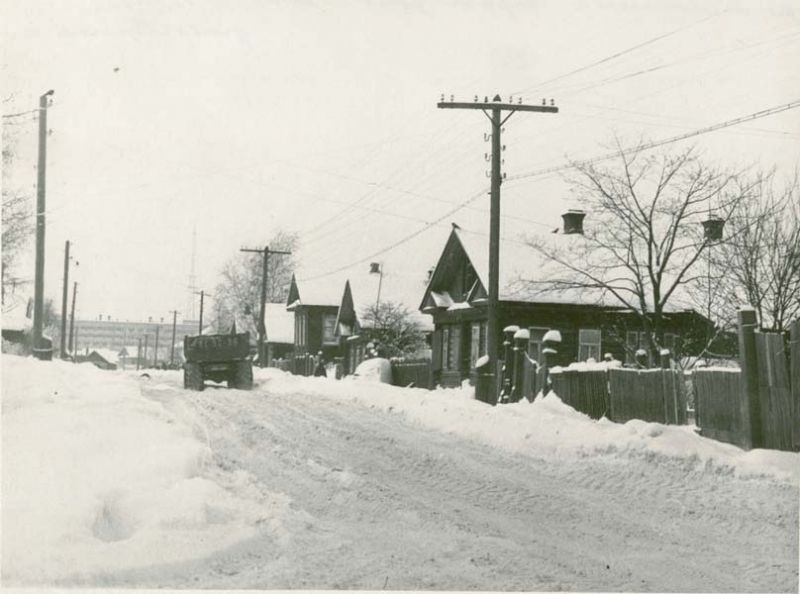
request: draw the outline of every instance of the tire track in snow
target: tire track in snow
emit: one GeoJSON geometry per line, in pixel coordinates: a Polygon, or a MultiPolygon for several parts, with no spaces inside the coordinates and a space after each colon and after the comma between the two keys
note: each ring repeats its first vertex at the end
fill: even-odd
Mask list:
{"type": "Polygon", "coordinates": [[[243,544],[216,561],[219,566],[237,566],[236,575],[205,575],[204,587],[381,588],[388,575],[390,588],[636,590],[797,590],[797,538],[791,534],[797,523],[797,489],[767,480],[744,480],[646,456],[600,455],[586,458],[549,460],[499,451],[481,443],[421,428],[398,414],[374,410],[356,403],[304,396],[273,395],[266,389],[259,392],[211,390],[201,393],[174,392],[175,399],[185,399],[208,427],[215,458],[226,469],[244,469],[266,488],[286,493],[295,508],[308,514],[307,527],[292,537],[285,554],[252,567],[242,561],[259,549],[258,541],[243,544]]]}

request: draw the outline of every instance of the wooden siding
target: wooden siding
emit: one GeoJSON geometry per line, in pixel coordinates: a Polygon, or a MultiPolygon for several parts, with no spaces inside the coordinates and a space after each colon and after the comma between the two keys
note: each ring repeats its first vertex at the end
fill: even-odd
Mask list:
{"type": "Polygon", "coordinates": [[[745,427],[741,385],[741,374],[740,370],[708,369],[696,369],[692,374],[695,403],[695,423],[701,430],[701,435],[717,440],[747,448],[750,439],[745,436],[745,427]]]}

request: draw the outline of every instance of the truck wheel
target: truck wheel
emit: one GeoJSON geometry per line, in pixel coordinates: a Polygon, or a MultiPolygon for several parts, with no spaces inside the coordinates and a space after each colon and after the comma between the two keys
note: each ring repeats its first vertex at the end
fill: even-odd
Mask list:
{"type": "Polygon", "coordinates": [[[241,361],[236,363],[233,373],[233,377],[231,381],[229,381],[229,387],[244,390],[250,390],[253,386],[252,362],[248,361],[241,361]]]}
{"type": "Polygon", "coordinates": [[[186,363],[184,367],[184,388],[198,391],[202,391],[204,388],[204,381],[200,365],[196,363],[186,363]]]}

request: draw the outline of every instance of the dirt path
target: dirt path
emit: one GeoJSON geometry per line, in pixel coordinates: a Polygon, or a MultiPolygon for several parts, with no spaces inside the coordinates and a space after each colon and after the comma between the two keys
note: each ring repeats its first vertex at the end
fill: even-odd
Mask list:
{"type": "Polygon", "coordinates": [[[356,403],[269,394],[268,390],[248,392],[208,389],[201,394],[172,390],[147,393],[183,416],[211,446],[217,473],[248,472],[256,488],[287,495],[291,514],[281,526],[265,526],[259,536],[203,563],[189,563],[178,573],[174,567],[110,577],[110,583],[153,587],[353,589],[687,591],[798,591],[798,489],[765,479],[748,480],[646,460],[606,457],[558,462],[508,454],[474,442],[422,428],[396,414],[377,411],[356,403]],[[183,574],[185,581],[166,577],[183,574]]]}

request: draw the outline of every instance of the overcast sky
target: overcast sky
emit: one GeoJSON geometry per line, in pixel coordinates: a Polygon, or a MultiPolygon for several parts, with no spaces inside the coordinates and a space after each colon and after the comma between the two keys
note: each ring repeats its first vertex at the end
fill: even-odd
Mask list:
{"type": "MultiPolygon", "coordinates": [[[[279,228],[300,233],[300,278],[330,274],[331,283],[366,270],[370,259],[384,262],[386,274],[420,284],[442,248],[452,222],[488,234],[487,120],[480,111],[437,110],[441,92],[465,101],[497,93],[535,103],[554,98],[559,114],[517,113],[505,125],[504,171],[511,177],[606,153],[615,134],[630,142],[669,138],[800,99],[800,5],[796,0],[747,2],[479,1],[398,2],[336,1],[72,1],[5,0],[0,25],[4,36],[1,81],[5,115],[34,109],[42,92],[56,90],[48,117],[46,296],[60,303],[64,241],[70,239],[80,266],[71,277],[79,282],[78,314],[83,318],[140,319],[166,317],[173,308],[185,314],[195,229],[197,289],[213,290],[222,264],[244,246],[261,246],[279,228]],[[458,205],[479,194],[467,207],[445,216],[458,205]]],[[[800,159],[800,109],[794,109],[669,145],[677,150],[694,143],[711,162],[733,167],[751,165],[789,175],[800,159]]],[[[529,176],[503,184],[503,235],[510,237],[557,227],[564,209],[577,207],[559,174],[529,176]]],[[[31,115],[3,119],[18,141],[14,179],[34,191],[36,123],[31,115]]],[[[32,257],[18,275],[33,278],[32,257]]]]}

